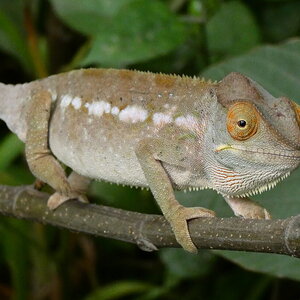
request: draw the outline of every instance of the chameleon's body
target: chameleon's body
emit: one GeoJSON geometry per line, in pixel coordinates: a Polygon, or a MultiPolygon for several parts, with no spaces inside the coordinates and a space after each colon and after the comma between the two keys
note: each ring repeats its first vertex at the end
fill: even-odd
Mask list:
{"type": "Polygon", "coordinates": [[[49,207],[55,207],[70,198],[80,197],[87,184],[83,177],[137,186],[150,187],[164,214],[171,224],[178,240],[188,251],[195,251],[194,245],[189,237],[186,220],[201,216],[214,216],[213,212],[203,208],[182,208],[175,199],[173,189],[202,188],[212,188],[221,193],[237,215],[250,218],[269,218],[269,213],[245,196],[270,188],[297,167],[300,161],[299,107],[287,98],[275,99],[256,83],[237,73],[233,73],[217,84],[194,78],[121,70],[88,69],[69,72],[26,84],[14,86],[0,85],[0,117],[26,144],[26,154],[30,169],[39,178],[50,184],[58,192],[49,199],[49,207]],[[62,169],[51,153],[59,160],[75,171],[67,181],[62,169]]]}

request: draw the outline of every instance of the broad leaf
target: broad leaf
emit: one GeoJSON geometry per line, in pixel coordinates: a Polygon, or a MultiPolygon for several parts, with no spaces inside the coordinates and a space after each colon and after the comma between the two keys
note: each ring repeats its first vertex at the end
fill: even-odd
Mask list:
{"type": "Polygon", "coordinates": [[[113,23],[103,23],[97,34],[93,39],[91,49],[81,64],[83,65],[98,64],[104,66],[122,67],[126,65],[146,60],[167,53],[183,42],[186,37],[184,26],[162,3],[155,1],[149,1],[137,0],[123,7],[115,17],[113,23]]]}
{"type": "Polygon", "coordinates": [[[105,300],[122,299],[120,298],[131,296],[143,293],[153,289],[153,286],[145,282],[137,281],[131,281],[127,280],[129,281],[117,281],[113,283],[103,287],[96,289],[89,295],[84,299],[87,300],[105,300]]]}
{"type": "Polygon", "coordinates": [[[23,28],[24,27],[22,15],[23,13],[23,2],[19,0],[15,2],[5,0],[0,2],[0,47],[7,53],[12,55],[17,58],[24,68],[29,72],[31,65],[31,58],[30,58],[26,42],[25,34],[23,28]]]}
{"type": "Polygon", "coordinates": [[[166,5],[158,1],[128,0],[120,0],[116,1],[106,0],[105,1],[99,0],[85,1],[77,0],[73,1],[63,0],[51,0],[52,3],[57,13],[68,25],[91,38],[90,47],[83,59],[79,62],[77,66],[97,65],[111,67],[122,67],[126,65],[135,63],[168,53],[180,44],[186,37],[185,29],[183,25],[174,14],[170,12],[166,5]]]}
{"type": "Polygon", "coordinates": [[[52,5],[57,13],[69,26],[73,28],[84,34],[90,35],[99,33],[107,23],[112,23],[113,19],[122,7],[127,4],[134,0],[117,0],[113,1],[109,0],[91,0],[87,1],[77,0],[51,0],[52,5]]]}
{"type": "Polygon", "coordinates": [[[212,61],[215,61],[221,57],[231,55],[229,56],[240,54],[250,49],[258,43],[260,38],[259,30],[251,13],[243,3],[234,1],[232,2],[224,3],[221,8],[209,21],[207,24],[207,38],[208,48],[212,57],[212,61]]]}
{"type": "Polygon", "coordinates": [[[187,253],[182,249],[175,249],[169,248],[171,249],[161,249],[159,253],[162,261],[167,269],[167,271],[177,278],[185,279],[194,278],[207,275],[211,270],[215,260],[214,257],[209,251],[202,251],[197,255],[187,253]]]}
{"type": "Polygon", "coordinates": [[[19,140],[17,136],[13,134],[9,134],[1,141],[0,146],[0,171],[2,171],[12,163],[12,161],[22,153],[24,149],[24,144],[19,140]]]}

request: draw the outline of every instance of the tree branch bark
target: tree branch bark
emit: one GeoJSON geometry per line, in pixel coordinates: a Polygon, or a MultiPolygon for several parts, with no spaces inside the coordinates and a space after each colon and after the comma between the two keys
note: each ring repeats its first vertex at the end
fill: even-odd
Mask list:
{"type": "MultiPolygon", "coordinates": [[[[49,195],[34,190],[25,186],[18,187],[0,186],[0,213],[5,215],[52,225],[79,232],[116,239],[137,244],[142,249],[148,251],[156,250],[163,247],[179,247],[168,223],[163,216],[143,214],[94,204],[86,204],[75,201],[69,201],[54,211],[48,209],[46,203],[49,195]]],[[[189,227],[193,241],[198,248],[209,249],[220,249],[259,252],[277,253],[291,256],[300,257],[300,215],[285,219],[271,220],[253,220],[237,218],[201,218],[189,221],[189,227]]]]}

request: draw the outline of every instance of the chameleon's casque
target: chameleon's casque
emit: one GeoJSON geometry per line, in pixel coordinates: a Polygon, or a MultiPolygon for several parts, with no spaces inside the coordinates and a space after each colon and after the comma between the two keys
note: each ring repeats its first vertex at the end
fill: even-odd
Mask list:
{"type": "Polygon", "coordinates": [[[87,178],[150,188],[162,211],[170,223],[179,242],[187,251],[197,251],[188,233],[187,220],[203,216],[214,216],[214,212],[204,208],[185,208],[178,204],[174,196],[174,189],[212,188],[222,194],[236,215],[248,218],[270,218],[269,212],[251,200],[247,196],[270,188],[296,168],[300,161],[300,132],[299,128],[300,110],[298,105],[285,97],[275,98],[254,81],[238,73],[231,73],[218,83],[195,78],[122,70],[87,69],[69,72],[22,85],[10,86],[1,84],[0,105],[0,117],[26,144],[26,155],[29,166],[35,176],[51,185],[58,192],[50,197],[48,204],[52,209],[74,196],[85,201],[83,194],[87,187],[87,178]],[[58,161],[72,168],[74,172],[67,179],[58,161]]]}

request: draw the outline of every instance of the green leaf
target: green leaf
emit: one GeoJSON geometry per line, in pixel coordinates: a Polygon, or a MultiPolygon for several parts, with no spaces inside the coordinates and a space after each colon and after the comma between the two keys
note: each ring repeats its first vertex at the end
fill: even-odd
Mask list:
{"type": "Polygon", "coordinates": [[[251,13],[243,3],[234,1],[232,2],[224,3],[214,16],[209,21],[207,24],[207,42],[209,51],[212,57],[212,61],[214,61],[225,56],[240,54],[248,50],[257,45],[260,39],[260,35],[259,30],[251,13]]]}
{"type": "Polygon", "coordinates": [[[298,34],[300,27],[300,13],[299,15],[300,7],[300,1],[294,1],[292,2],[285,2],[274,5],[271,3],[265,7],[262,11],[262,28],[266,36],[273,41],[280,41],[287,38],[298,34]]]}
{"type": "MultiPolygon", "coordinates": [[[[19,220],[8,220],[9,227],[8,229],[6,225],[6,230],[2,230],[1,225],[0,228],[2,242],[2,246],[4,258],[9,267],[12,284],[14,292],[12,299],[17,300],[28,299],[29,291],[28,268],[29,270],[29,251],[28,247],[30,244],[25,235],[22,235],[22,232],[24,232],[24,228],[28,227],[26,223],[19,220]]],[[[2,222],[5,224],[2,219],[1,223],[2,222]]]]}
{"type": "Polygon", "coordinates": [[[203,72],[202,75],[208,78],[219,80],[227,74],[234,71],[240,72],[252,78],[258,82],[263,86],[271,93],[275,96],[287,96],[300,104],[299,90],[300,80],[300,39],[295,39],[278,46],[266,46],[258,48],[251,52],[242,56],[237,57],[222,63],[210,67],[203,72]]]}
{"type": "Polygon", "coordinates": [[[202,251],[197,255],[192,254],[188,253],[182,249],[173,249],[164,249],[160,250],[159,254],[161,259],[165,265],[169,273],[170,273],[178,278],[183,279],[193,278],[205,275],[210,271],[214,261],[214,256],[212,256],[210,252],[206,251],[202,251]]]}
{"type": "Polygon", "coordinates": [[[95,291],[85,298],[85,300],[105,300],[122,299],[127,296],[139,294],[147,291],[149,290],[153,287],[147,283],[142,282],[138,281],[119,281],[97,289],[95,291]]]}
{"type": "MultiPolygon", "coordinates": [[[[8,15],[7,11],[5,11],[3,7],[3,2],[0,6],[0,47],[6,52],[13,55],[20,61],[24,68],[28,71],[30,70],[30,63],[31,61],[26,42],[25,36],[21,29],[22,28],[19,24],[16,19],[14,19],[8,15]]],[[[16,10],[20,9],[20,7],[17,7],[16,10]]]]}
{"type": "Polygon", "coordinates": [[[151,1],[135,0],[122,8],[116,15],[111,23],[103,22],[96,35],[93,39],[90,51],[80,64],[83,65],[98,64],[102,66],[120,67],[149,59],[161,55],[165,54],[172,50],[185,40],[186,34],[184,25],[179,21],[177,17],[170,12],[165,5],[157,1],[151,1]]]}
{"type": "Polygon", "coordinates": [[[157,212],[157,207],[155,202],[150,191],[143,190],[139,188],[131,188],[127,186],[122,186],[105,182],[98,182],[94,181],[91,185],[90,194],[95,197],[101,198],[101,204],[107,205],[124,209],[147,213],[152,212],[154,213],[157,212]]]}
{"type": "MultiPolygon", "coordinates": [[[[205,77],[215,79],[220,79],[230,72],[237,71],[246,75],[257,81],[275,96],[287,96],[300,103],[299,91],[300,81],[300,40],[296,39],[278,46],[266,46],[258,48],[254,51],[211,67],[206,70],[202,73],[205,77]]],[[[247,269],[270,274],[274,276],[292,278],[290,279],[300,280],[300,260],[295,258],[279,255],[237,252],[223,251],[218,251],[219,254],[225,257],[247,269]]],[[[253,198],[259,202],[268,209],[274,218],[285,218],[300,213],[300,203],[299,199],[300,191],[300,169],[298,169],[286,180],[278,185],[275,189],[253,198]]],[[[208,207],[216,210],[219,216],[227,216],[229,211],[224,201],[210,192],[205,193],[208,207]]],[[[195,193],[201,198],[202,193],[195,193]]]]}
{"type": "Polygon", "coordinates": [[[0,171],[2,171],[10,165],[14,159],[22,153],[24,149],[24,144],[18,138],[15,134],[9,134],[1,141],[0,146],[0,171]]]}
{"type": "Polygon", "coordinates": [[[216,253],[234,262],[244,268],[252,271],[261,272],[275,276],[280,278],[284,277],[300,281],[300,262],[298,258],[295,258],[276,254],[254,253],[235,252],[223,250],[221,251],[213,251],[216,253]]]}
{"type": "Polygon", "coordinates": [[[96,34],[103,30],[103,25],[105,28],[107,23],[111,23],[116,15],[123,6],[133,1],[134,0],[90,0],[86,1],[78,0],[50,0],[57,14],[71,27],[86,35],[96,34]]]}

